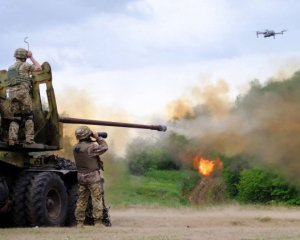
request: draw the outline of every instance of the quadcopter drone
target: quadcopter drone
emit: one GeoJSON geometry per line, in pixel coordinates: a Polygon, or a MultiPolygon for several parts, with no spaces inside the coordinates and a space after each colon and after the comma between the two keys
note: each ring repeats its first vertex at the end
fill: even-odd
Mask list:
{"type": "Polygon", "coordinates": [[[257,31],[256,34],[258,38],[260,33],[261,34],[265,37],[263,38],[265,38],[273,36],[274,40],[275,39],[275,35],[277,34],[281,34],[284,35],[282,34],[288,30],[283,30],[279,32],[275,32],[274,30],[270,30],[266,29],[265,31],[257,31]]]}

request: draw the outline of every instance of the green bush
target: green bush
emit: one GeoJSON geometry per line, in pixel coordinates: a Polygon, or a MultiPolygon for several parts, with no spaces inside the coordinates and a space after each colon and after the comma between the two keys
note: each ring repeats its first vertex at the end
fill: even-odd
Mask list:
{"type": "Polygon", "coordinates": [[[296,188],[280,177],[272,173],[265,171],[261,169],[252,169],[248,170],[241,171],[240,181],[237,186],[238,192],[238,198],[241,202],[250,203],[270,203],[274,202],[277,203],[281,202],[286,203],[289,201],[295,200],[298,196],[296,188]]]}
{"type": "Polygon", "coordinates": [[[238,195],[238,191],[237,187],[238,183],[239,185],[241,172],[246,169],[249,169],[249,165],[248,161],[249,157],[243,156],[238,155],[238,156],[231,157],[221,156],[221,159],[224,165],[224,167],[222,173],[222,178],[224,182],[226,187],[226,191],[229,198],[234,198],[238,195]]]}
{"type": "Polygon", "coordinates": [[[154,148],[149,148],[141,151],[141,152],[134,153],[129,156],[129,159],[128,166],[131,173],[137,175],[144,175],[147,171],[152,170],[175,170],[180,168],[180,165],[174,162],[172,158],[168,152],[164,149],[155,148],[153,147],[154,148]]]}
{"type": "Polygon", "coordinates": [[[126,158],[128,162],[128,167],[131,174],[138,175],[143,175],[150,170],[178,170],[182,168],[182,162],[180,159],[180,153],[184,150],[182,150],[187,143],[187,141],[184,136],[172,133],[164,138],[160,139],[156,142],[151,143],[140,139],[137,139],[131,143],[128,149],[126,154],[126,158]]]}

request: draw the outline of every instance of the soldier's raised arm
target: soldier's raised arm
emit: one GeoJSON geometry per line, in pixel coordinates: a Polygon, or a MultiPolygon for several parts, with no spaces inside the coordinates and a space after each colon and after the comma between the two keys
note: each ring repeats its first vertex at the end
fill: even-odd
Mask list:
{"type": "Polygon", "coordinates": [[[108,149],[108,145],[106,141],[101,137],[99,137],[97,132],[92,132],[91,137],[95,138],[97,143],[98,144],[93,144],[90,149],[89,154],[92,155],[101,155],[107,151],[108,149]]]}
{"type": "Polygon", "coordinates": [[[28,51],[27,55],[28,57],[32,62],[34,66],[34,71],[40,71],[42,70],[41,66],[33,56],[32,52],[30,51],[28,51]]]}

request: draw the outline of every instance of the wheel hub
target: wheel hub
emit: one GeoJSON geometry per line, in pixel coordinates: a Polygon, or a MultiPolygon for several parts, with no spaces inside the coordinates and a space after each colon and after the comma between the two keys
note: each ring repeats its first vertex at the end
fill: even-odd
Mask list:
{"type": "Polygon", "coordinates": [[[46,206],[49,217],[54,219],[59,216],[61,209],[61,199],[59,194],[57,190],[56,189],[52,189],[48,192],[46,200],[46,206]]]}

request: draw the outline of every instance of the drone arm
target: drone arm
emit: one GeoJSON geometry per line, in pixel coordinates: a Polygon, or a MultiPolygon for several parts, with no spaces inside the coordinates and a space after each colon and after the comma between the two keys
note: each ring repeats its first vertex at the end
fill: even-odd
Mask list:
{"type": "Polygon", "coordinates": [[[257,39],[259,36],[259,34],[263,34],[261,32],[257,31],[256,33],[257,39]]]}

